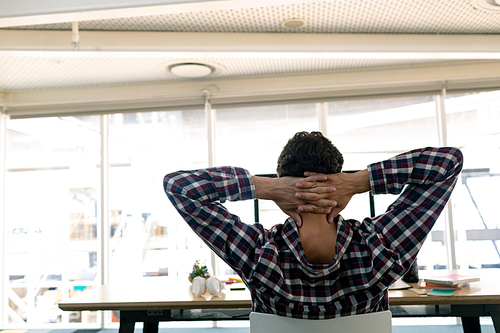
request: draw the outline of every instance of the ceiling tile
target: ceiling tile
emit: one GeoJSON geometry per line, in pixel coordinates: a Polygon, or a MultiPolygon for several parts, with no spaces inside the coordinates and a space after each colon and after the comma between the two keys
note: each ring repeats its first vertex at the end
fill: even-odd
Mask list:
{"type": "Polygon", "coordinates": [[[166,67],[172,63],[181,61],[209,63],[215,65],[219,70],[208,79],[267,75],[279,75],[289,73],[296,73],[346,70],[379,67],[410,66],[453,62],[448,60],[387,59],[241,59],[201,58],[181,59],[156,57],[148,58],[101,57],[97,58],[58,58],[36,57],[18,57],[0,56],[0,67],[2,71],[0,78],[0,88],[9,91],[29,89],[52,88],[147,82],[155,82],[181,80],[189,80],[176,77],[167,71],[166,67]]]}

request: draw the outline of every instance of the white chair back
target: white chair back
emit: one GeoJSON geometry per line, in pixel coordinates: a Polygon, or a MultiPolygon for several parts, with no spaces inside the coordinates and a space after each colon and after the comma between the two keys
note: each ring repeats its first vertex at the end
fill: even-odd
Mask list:
{"type": "Polygon", "coordinates": [[[392,333],[392,323],[391,325],[392,313],[389,311],[379,312],[320,320],[316,320],[300,319],[253,312],[250,315],[250,333],[315,333],[317,332],[326,333],[392,333]]]}

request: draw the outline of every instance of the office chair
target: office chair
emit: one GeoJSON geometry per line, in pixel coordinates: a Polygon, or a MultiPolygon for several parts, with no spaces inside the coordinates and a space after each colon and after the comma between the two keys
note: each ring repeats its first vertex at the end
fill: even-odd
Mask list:
{"type": "Polygon", "coordinates": [[[313,333],[317,332],[326,333],[365,333],[369,332],[378,333],[392,333],[392,325],[391,323],[392,313],[389,311],[378,312],[330,319],[316,320],[300,319],[253,312],[250,315],[250,333],[313,333]]]}

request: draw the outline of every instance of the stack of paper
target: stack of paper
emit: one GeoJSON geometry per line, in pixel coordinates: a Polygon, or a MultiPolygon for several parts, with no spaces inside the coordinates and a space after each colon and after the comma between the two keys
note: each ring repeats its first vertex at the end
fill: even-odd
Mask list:
{"type": "Polygon", "coordinates": [[[428,295],[445,295],[447,296],[452,295],[455,290],[463,288],[467,286],[472,282],[479,281],[479,277],[469,276],[471,275],[451,274],[440,276],[431,278],[421,279],[418,284],[418,288],[426,290],[428,295]]]}

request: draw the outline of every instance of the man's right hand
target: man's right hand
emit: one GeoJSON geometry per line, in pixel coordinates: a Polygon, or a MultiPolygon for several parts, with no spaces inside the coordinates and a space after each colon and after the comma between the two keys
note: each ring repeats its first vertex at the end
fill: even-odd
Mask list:
{"type": "MultiPolygon", "coordinates": [[[[318,213],[318,208],[322,208],[322,202],[325,200],[335,201],[335,204],[328,216],[328,222],[332,223],[334,218],[344,209],[346,208],[352,197],[356,194],[366,192],[370,190],[368,171],[366,169],[355,173],[344,173],[342,172],[334,174],[324,175],[306,172],[305,176],[309,177],[297,183],[297,191],[296,196],[301,200],[307,203],[298,207],[299,213],[318,213]],[[315,176],[326,176],[326,180],[322,181],[318,178],[313,181],[309,178],[315,176]],[[327,192],[323,188],[331,188],[335,188],[335,191],[327,192]]],[[[319,178],[324,179],[324,177],[319,178]]]]}

